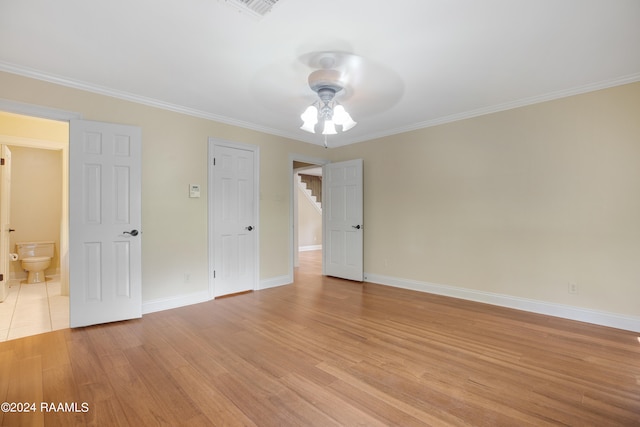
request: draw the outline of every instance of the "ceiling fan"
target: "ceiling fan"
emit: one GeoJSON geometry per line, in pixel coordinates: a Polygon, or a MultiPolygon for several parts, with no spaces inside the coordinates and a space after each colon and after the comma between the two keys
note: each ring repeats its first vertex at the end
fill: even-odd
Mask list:
{"type": "Polygon", "coordinates": [[[358,133],[358,127],[363,126],[375,115],[387,110],[397,103],[404,93],[404,83],[397,73],[388,67],[353,53],[342,50],[314,50],[297,56],[291,61],[278,60],[257,72],[251,86],[253,95],[259,100],[272,112],[278,111],[282,114],[291,115],[292,110],[299,112],[291,117],[297,128],[323,137],[326,146],[328,136],[338,137],[358,125],[352,132],[358,133]],[[291,82],[306,82],[306,84],[297,83],[292,87],[291,82]]]}
{"type": "Polygon", "coordinates": [[[317,94],[318,99],[309,106],[301,116],[303,122],[302,129],[311,133],[315,133],[315,126],[320,123],[323,135],[333,135],[337,134],[336,125],[340,127],[343,132],[347,131],[352,128],[357,124],[343,106],[335,98],[338,93],[342,91],[344,86],[340,79],[341,75],[337,70],[331,69],[320,69],[311,73],[308,78],[309,87],[317,94]]]}
{"type": "Polygon", "coordinates": [[[357,123],[347,111],[346,106],[350,109],[355,108],[363,112],[369,109],[385,110],[395,103],[403,95],[403,85],[398,76],[388,68],[365,59],[361,56],[346,52],[337,52],[324,51],[309,53],[300,57],[300,61],[315,70],[308,75],[308,84],[311,90],[317,95],[317,99],[300,116],[303,121],[301,129],[314,134],[318,129],[324,137],[324,145],[327,146],[327,135],[335,135],[352,129],[357,123]],[[366,99],[367,108],[355,104],[366,99]],[[359,95],[355,96],[356,88],[359,95]],[[345,105],[338,100],[343,100],[345,105]]]}

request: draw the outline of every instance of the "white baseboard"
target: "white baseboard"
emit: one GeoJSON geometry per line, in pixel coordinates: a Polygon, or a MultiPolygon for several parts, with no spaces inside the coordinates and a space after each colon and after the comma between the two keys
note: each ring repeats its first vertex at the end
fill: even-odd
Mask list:
{"type": "MultiPolygon", "coordinates": [[[[417,281],[366,273],[364,279],[368,282],[406,289],[463,299],[552,316],[637,332],[640,332],[640,317],[623,315],[559,304],[523,298],[468,289],[417,281]]],[[[164,298],[143,302],[142,313],[146,314],[190,305],[210,301],[208,290],[175,297],[164,298]]],[[[293,280],[288,274],[260,281],[259,290],[291,284],[293,280]]]]}
{"type": "MultiPolygon", "coordinates": [[[[208,290],[195,293],[147,301],[142,303],[142,315],[160,311],[177,308],[209,301],[211,300],[208,290]]],[[[261,290],[284,285],[291,284],[294,280],[287,275],[260,281],[258,290],[261,290]]]]}
{"type": "Polygon", "coordinates": [[[142,307],[142,314],[147,314],[160,311],[177,308],[194,304],[205,302],[210,300],[208,291],[202,291],[200,292],[172,297],[162,298],[143,302],[142,307]]]}
{"type": "Polygon", "coordinates": [[[298,248],[299,252],[308,251],[322,250],[322,245],[309,245],[307,246],[301,246],[298,248]]]}
{"type": "Polygon", "coordinates": [[[637,332],[640,332],[640,317],[623,315],[536,300],[449,286],[372,274],[365,273],[365,281],[378,284],[440,295],[463,299],[531,312],[557,317],[637,332]]]}
{"type": "Polygon", "coordinates": [[[262,290],[266,289],[285,285],[293,283],[293,278],[288,275],[280,276],[260,281],[259,288],[258,290],[262,290]]]}

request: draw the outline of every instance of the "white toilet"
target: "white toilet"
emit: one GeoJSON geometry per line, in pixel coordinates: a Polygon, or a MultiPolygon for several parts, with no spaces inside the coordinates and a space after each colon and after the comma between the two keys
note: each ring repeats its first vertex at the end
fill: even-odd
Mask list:
{"type": "Polygon", "coordinates": [[[42,241],[40,242],[26,242],[16,243],[18,258],[21,262],[22,268],[28,272],[27,281],[28,284],[45,282],[45,270],[49,267],[54,254],[54,242],[50,241],[42,241]]]}

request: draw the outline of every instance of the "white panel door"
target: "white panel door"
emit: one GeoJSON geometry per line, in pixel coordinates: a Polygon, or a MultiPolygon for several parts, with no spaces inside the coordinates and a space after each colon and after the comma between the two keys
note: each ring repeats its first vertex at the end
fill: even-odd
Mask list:
{"type": "Polygon", "coordinates": [[[10,248],[10,199],[11,177],[11,152],[6,145],[1,145],[1,155],[2,163],[0,167],[0,256],[0,290],[0,302],[4,301],[8,295],[9,291],[9,284],[10,262],[9,256],[10,248]]]}
{"type": "Polygon", "coordinates": [[[69,197],[70,327],[76,327],[142,317],[141,287],[141,131],[138,127],[78,120],[70,120],[69,177],[70,186],[69,197]]]}
{"type": "Polygon", "coordinates": [[[254,290],[257,284],[257,202],[255,198],[257,193],[255,155],[253,150],[237,148],[223,145],[214,145],[213,188],[214,192],[213,203],[214,226],[213,240],[214,262],[214,297],[254,290]]]}
{"type": "Polygon", "coordinates": [[[363,281],[363,164],[362,159],[330,164],[323,166],[323,262],[324,274],[357,281],[363,281]]]}

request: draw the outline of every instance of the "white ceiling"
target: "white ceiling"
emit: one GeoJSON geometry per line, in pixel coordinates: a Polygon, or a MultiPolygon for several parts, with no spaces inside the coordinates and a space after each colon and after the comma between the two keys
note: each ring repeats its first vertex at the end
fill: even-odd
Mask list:
{"type": "Polygon", "coordinates": [[[640,81],[640,0],[280,0],[270,13],[259,19],[234,9],[223,0],[119,0],[99,1],[77,0],[0,0],[0,70],[34,77],[321,145],[323,137],[301,131],[299,115],[315,98],[306,81],[327,51],[346,73],[347,87],[338,97],[359,124],[345,134],[329,137],[329,146],[338,146],[491,112],[634,81],[640,81]]]}

